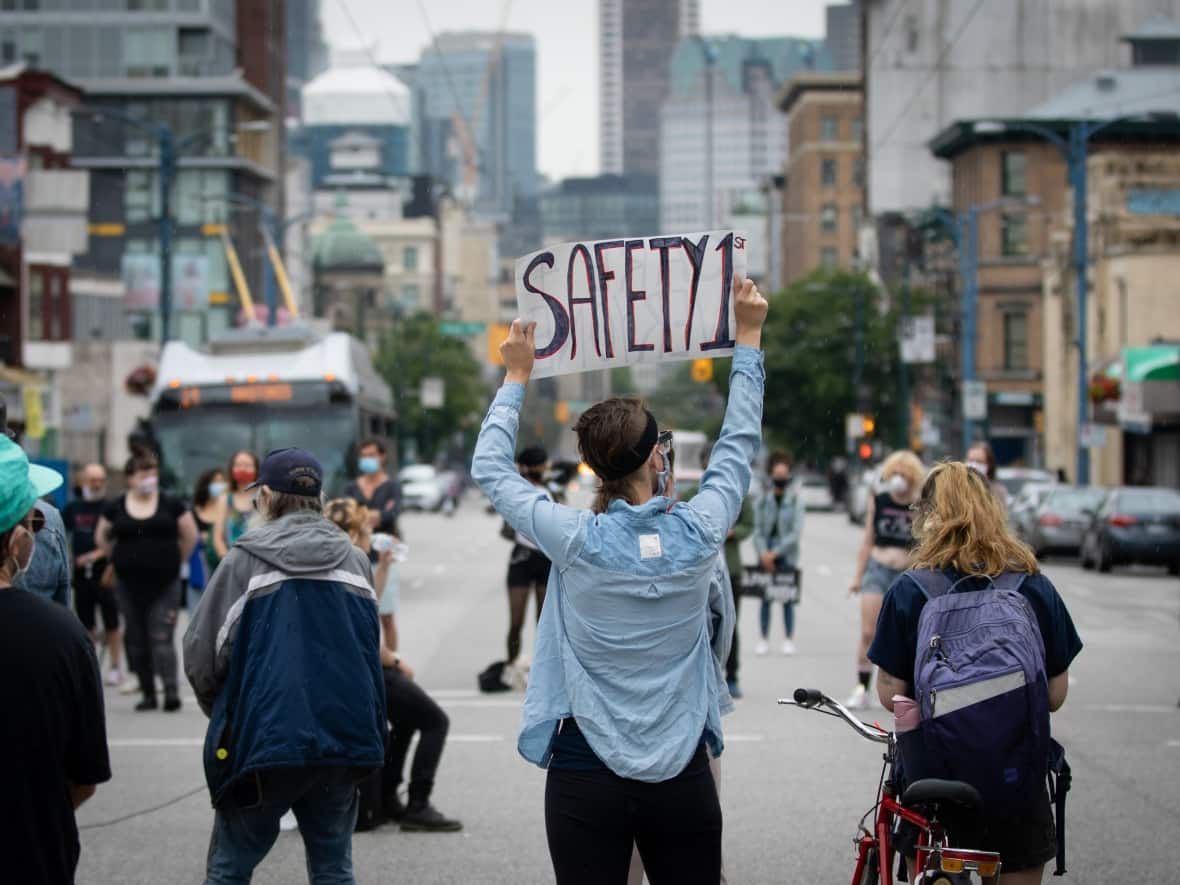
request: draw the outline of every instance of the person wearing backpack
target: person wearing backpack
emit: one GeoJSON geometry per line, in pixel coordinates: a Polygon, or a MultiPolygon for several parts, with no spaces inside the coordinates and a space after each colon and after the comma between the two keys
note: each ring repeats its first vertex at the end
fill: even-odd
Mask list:
{"type": "MultiPolygon", "coordinates": [[[[878,692],[882,705],[892,712],[894,695],[916,699],[922,716],[913,753],[902,743],[905,782],[932,776],[965,781],[976,787],[984,799],[984,809],[970,836],[972,847],[1001,853],[1004,885],[1030,885],[1041,881],[1045,864],[1057,854],[1056,832],[1046,783],[1049,764],[1049,713],[1060,708],[1067,697],[1069,664],[1083,647],[1068,611],[1053,584],[1038,569],[1036,557],[1010,533],[1005,514],[982,475],[957,461],[938,465],[928,476],[917,504],[913,531],[918,543],[910,570],[898,577],[886,594],[868,658],[879,667],[878,692]]],[[[897,846],[912,858],[916,830],[898,834],[897,846]]],[[[951,842],[959,841],[951,824],[951,842]]]]}

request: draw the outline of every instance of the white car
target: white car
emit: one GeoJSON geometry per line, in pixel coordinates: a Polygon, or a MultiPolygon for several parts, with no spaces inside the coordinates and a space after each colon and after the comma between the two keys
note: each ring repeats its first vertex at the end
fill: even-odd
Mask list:
{"type": "Polygon", "coordinates": [[[407,510],[418,510],[435,511],[441,508],[443,501],[443,496],[437,471],[432,465],[417,464],[403,468],[398,475],[402,493],[402,509],[407,510]]]}
{"type": "Polygon", "coordinates": [[[807,510],[822,510],[829,511],[833,509],[835,503],[830,491],[829,485],[826,479],[822,476],[814,474],[807,474],[802,477],[798,485],[798,493],[807,510]]]}

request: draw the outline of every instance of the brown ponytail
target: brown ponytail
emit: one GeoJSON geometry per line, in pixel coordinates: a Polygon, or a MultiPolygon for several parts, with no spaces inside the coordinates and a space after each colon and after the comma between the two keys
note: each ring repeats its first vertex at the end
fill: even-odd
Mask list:
{"type": "Polygon", "coordinates": [[[614,499],[621,498],[633,504],[632,491],[634,471],[621,478],[607,479],[603,477],[619,475],[618,465],[626,463],[647,427],[647,412],[642,400],[634,395],[608,399],[595,405],[582,414],[574,427],[581,457],[600,479],[592,509],[596,513],[604,513],[614,499]]]}

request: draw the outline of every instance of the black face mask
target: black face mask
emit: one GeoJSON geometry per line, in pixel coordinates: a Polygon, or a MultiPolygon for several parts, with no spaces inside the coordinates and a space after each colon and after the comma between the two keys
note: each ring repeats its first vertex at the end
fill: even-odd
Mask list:
{"type": "Polygon", "coordinates": [[[777,478],[772,480],[773,485],[776,490],[783,491],[788,487],[790,480],[786,479],[777,478]]]}
{"type": "Polygon", "coordinates": [[[544,471],[540,471],[526,470],[523,475],[527,478],[536,482],[540,482],[544,480],[544,471]]]}

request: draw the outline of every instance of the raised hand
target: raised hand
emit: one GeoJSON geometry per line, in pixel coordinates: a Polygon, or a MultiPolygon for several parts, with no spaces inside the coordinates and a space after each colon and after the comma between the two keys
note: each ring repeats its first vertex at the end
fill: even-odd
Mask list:
{"type": "Polygon", "coordinates": [[[500,346],[500,352],[507,370],[504,382],[527,384],[532,372],[535,359],[535,322],[525,324],[519,318],[512,322],[508,338],[500,346]]]}
{"type": "Polygon", "coordinates": [[[760,347],[761,339],[761,331],[768,312],[768,302],[761,294],[751,279],[734,276],[734,305],[736,324],[736,343],[754,347],[760,347]]]}

